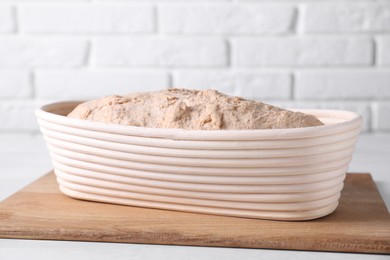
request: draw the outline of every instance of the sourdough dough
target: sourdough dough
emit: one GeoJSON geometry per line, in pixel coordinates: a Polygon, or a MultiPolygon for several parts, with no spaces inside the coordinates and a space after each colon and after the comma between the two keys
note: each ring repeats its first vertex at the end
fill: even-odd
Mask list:
{"type": "Polygon", "coordinates": [[[109,96],[83,103],[77,106],[67,117],[73,118],[84,119],[98,122],[157,128],[175,128],[196,130],[241,129],[264,129],[287,128],[310,127],[324,125],[314,116],[298,112],[294,112],[259,102],[247,100],[242,98],[225,95],[215,90],[206,90],[202,91],[183,89],[167,89],[157,92],[148,92],[131,94],[123,96],[109,96]]]}

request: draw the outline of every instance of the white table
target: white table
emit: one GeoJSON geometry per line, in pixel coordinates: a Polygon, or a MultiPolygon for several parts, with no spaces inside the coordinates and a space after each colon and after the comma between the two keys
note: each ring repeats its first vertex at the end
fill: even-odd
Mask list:
{"type": "MultiPolygon", "coordinates": [[[[377,255],[315,252],[279,250],[244,249],[177,246],[145,245],[109,243],[74,242],[0,239],[0,260],[17,259],[53,259],[57,260],[64,259],[76,260],[81,259],[175,259],[284,259],[329,259],[330,256],[334,259],[352,260],[367,259],[389,259],[389,256],[377,255]]],[[[0,138],[0,163],[1,167],[0,182],[0,201],[4,199],[47,172],[52,168],[47,150],[40,135],[33,136],[24,134],[2,134],[0,138]]],[[[349,172],[370,172],[389,210],[390,208],[390,135],[362,135],[359,140],[349,172]]]]}

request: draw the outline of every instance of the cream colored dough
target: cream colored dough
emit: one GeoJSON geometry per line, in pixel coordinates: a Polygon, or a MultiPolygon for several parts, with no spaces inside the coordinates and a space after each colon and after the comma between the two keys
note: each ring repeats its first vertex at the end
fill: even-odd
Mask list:
{"type": "Polygon", "coordinates": [[[324,125],[314,116],[298,112],[294,112],[263,103],[226,95],[214,90],[205,90],[201,91],[184,89],[168,89],[156,92],[148,92],[131,94],[123,96],[109,96],[79,104],[67,117],[106,123],[156,128],[176,128],[194,130],[214,130],[266,129],[289,128],[307,127],[324,125]]]}

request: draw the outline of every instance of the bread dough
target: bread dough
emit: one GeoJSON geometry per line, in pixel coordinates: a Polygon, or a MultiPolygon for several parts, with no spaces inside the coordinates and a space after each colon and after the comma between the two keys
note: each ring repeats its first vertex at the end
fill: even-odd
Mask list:
{"type": "Polygon", "coordinates": [[[109,96],[83,103],[77,106],[67,117],[73,118],[84,119],[92,121],[125,125],[156,128],[175,128],[197,130],[215,130],[224,129],[228,130],[239,129],[264,129],[291,128],[320,126],[324,124],[314,116],[298,112],[294,112],[263,103],[226,95],[214,90],[203,90],[203,91],[183,89],[168,89],[157,92],[148,92],[131,94],[123,96],[109,96]]]}

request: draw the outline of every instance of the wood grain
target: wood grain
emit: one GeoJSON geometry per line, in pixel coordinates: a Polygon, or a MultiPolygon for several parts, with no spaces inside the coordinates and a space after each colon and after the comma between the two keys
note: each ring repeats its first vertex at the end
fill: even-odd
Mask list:
{"type": "Polygon", "coordinates": [[[369,174],[347,174],[346,180],[339,207],[330,215],[317,220],[297,222],[271,221],[187,213],[114,205],[71,199],[60,193],[53,173],[49,173],[7,199],[0,203],[0,238],[16,238],[114,242],[183,245],[281,249],[321,251],[358,252],[390,254],[390,215],[369,174]]]}

